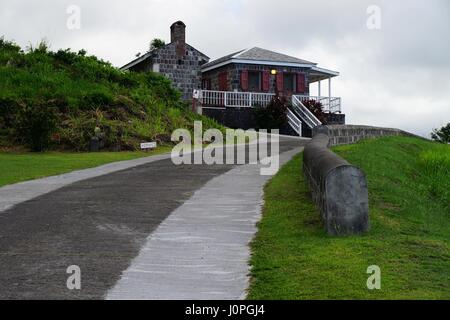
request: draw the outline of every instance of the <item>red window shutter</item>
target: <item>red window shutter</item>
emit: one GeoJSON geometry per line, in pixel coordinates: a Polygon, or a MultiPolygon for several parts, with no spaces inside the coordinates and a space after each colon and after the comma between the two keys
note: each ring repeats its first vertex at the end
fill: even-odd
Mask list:
{"type": "Polygon", "coordinates": [[[306,88],[306,79],[305,74],[301,73],[300,73],[298,74],[297,75],[297,92],[300,93],[304,93],[306,88]]]}
{"type": "Polygon", "coordinates": [[[228,89],[228,72],[224,72],[224,91],[227,91],[228,89]]]}
{"type": "Polygon", "coordinates": [[[241,73],[241,89],[245,91],[247,91],[249,87],[248,78],[248,70],[242,70],[241,73]]]}
{"type": "Polygon", "coordinates": [[[263,71],[262,78],[262,90],[265,91],[269,91],[270,83],[270,76],[269,71],[263,71]]]}
{"type": "Polygon", "coordinates": [[[284,87],[283,82],[283,74],[282,72],[278,72],[276,76],[276,86],[278,91],[283,91],[284,87]]]}
{"type": "Polygon", "coordinates": [[[221,73],[220,72],[218,76],[219,88],[217,89],[222,90],[223,86],[223,74],[221,73]]]}
{"type": "Polygon", "coordinates": [[[228,84],[227,73],[228,72],[223,72],[219,74],[219,90],[222,91],[227,91],[228,84]]]}

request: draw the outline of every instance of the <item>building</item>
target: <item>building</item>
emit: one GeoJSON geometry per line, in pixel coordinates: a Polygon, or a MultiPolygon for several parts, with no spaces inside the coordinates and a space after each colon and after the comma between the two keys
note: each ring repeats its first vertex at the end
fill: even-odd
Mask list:
{"type": "Polygon", "coordinates": [[[329,124],[345,124],[345,116],[341,111],[341,98],[331,96],[332,78],[337,77],[339,72],[320,67],[316,63],[287,55],[260,48],[254,47],[236,52],[210,62],[207,56],[186,43],[186,25],[181,21],[177,21],[170,27],[171,33],[171,42],[163,47],[153,50],[125,65],[120,69],[135,71],[151,71],[160,73],[172,80],[173,85],[181,91],[185,100],[193,100],[198,112],[215,119],[228,127],[246,129],[256,127],[253,108],[266,107],[276,94],[285,96],[291,101],[288,111],[288,121],[287,126],[289,133],[307,136],[311,135],[312,129],[322,123],[311,111],[308,106],[312,101],[320,102],[325,112],[325,121],[329,124]],[[318,83],[318,96],[310,96],[310,84],[318,83]],[[321,88],[322,81],[328,81],[328,92],[323,95],[321,88]]]}
{"type": "Polygon", "coordinates": [[[292,108],[287,112],[291,127],[297,134],[310,135],[312,128],[322,123],[305,107],[306,101],[315,100],[321,103],[326,114],[327,124],[345,124],[345,115],[341,113],[341,98],[331,96],[332,78],[338,76],[339,72],[319,67],[316,63],[279,53],[256,47],[253,47],[230,54],[218,59],[202,65],[202,87],[197,94],[202,113],[230,127],[249,128],[255,126],[252,116],[252,107],[266,107],[275,94],[283,95],[292,101],[292,108]],[[310,96],[310,86],[313,82],[318,84],[318,96],[310,96]],[[322,95],[321,86],[322,81],[328,81],[328,91],[326,95],[322,95]]]}
{"type": "Polygon", "coordinates": [[[289,95],[294,94],[309,94],[309,89],[308,84],[321,80],[327,79],[338,75],[339,73],[329,70],[319,69],[315,63],[256,47],[240,51],[208,63],[202,66],[202,89],[226,91],[257,92],[273,93],[276,91],[289,95]]]}
{"type": "Polygon", "coordinates": [[[171,25],[170,29],[171,33],[171,42],[163,47],[154,49],[139,57],[122,67],[121,70],[139,71],[143,72],[150,71],[156,72],[164,75],[172,81],[173,85],[181,91],[183,99],[188,100],[192,98],[192,93],[194,89],[198,89],[201,85],[201,66],[209,61],[209,57],[193,47],[186,43],[186,25],[181,21],[177,21],[171,25]]]}

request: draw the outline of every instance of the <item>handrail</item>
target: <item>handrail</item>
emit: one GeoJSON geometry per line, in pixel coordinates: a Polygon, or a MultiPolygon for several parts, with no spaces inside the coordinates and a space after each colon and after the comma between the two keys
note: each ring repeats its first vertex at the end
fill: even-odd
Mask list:
{"type": "MultiPolygon", "coordinates": [[[[195,90],[197,95],[196,97],[203,106],[230,107],[266,107],[275,95],[274,93],[254,92],[223,91],[214,90],[195,90]]],[[[319,102],[324,106],[324,111],[334,113],[341,112],[341,98],[337,97],[324,97],[300,95],[292,95],[300,102],[308,100],[314,100],[319,102]]]]}
{"type": "Polygon", "coordinates": [[[248,92],[217,91],[215,90],[198,90],[198,99],[202,105],[220,106],[227,107],[256,107],[254,106],[266,107],[270,102],[275,95],[276,94],[270,93],[248,92]]]}
{"type": "Polygon", "coordinates": [[[295,132],[300,136],[302,136],[302,122],[288,107],[287,114],[288,123],[295,132]]]}
{"type": "Polygon", "coordinates": [[[300,95],[296,95],[296,96],[300,101],[313,100],[321,103],[323,107],[324,111],[332,113],[340,113],[341,111],[341,98],[339,97],[334,97],[314,96],[300,95]]]}
{"type": "Polygon", "coordinates": [[[322,124],[320,120],[307,108],[304,105],[300,99],[296,96],[292,96],[292,105],[294,109],[308,126],[308,127],[313,128],[322,124]]]}

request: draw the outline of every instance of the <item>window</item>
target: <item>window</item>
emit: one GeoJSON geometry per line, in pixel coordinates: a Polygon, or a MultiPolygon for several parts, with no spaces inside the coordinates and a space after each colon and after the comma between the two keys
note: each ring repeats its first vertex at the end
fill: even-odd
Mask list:
{"type": "Polygon", "coordinates": [[[250,71],[248,73],[249,91],[260,91],[261,89],[261,76],[260,72],[250,71]]]}
{"type": "Polygon", "coordinates": [[[284,90],[287,92],[294,92],[296,87],[295,84],[295,79],[294,74],[290,73],[284,73],[283,76],[283,80],[284,90]]]}

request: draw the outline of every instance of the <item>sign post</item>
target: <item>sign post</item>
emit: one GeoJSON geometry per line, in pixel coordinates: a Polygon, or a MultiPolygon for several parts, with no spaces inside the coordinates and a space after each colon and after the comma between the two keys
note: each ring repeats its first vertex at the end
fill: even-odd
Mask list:
{"type": "Polygon", "coordinates": [[[147,150],[156,148],[157,147],[157,143],[155,142],[143,142],[145,143],[141,143],[140,146],[141,150],[147,151],[147,150]]]}

